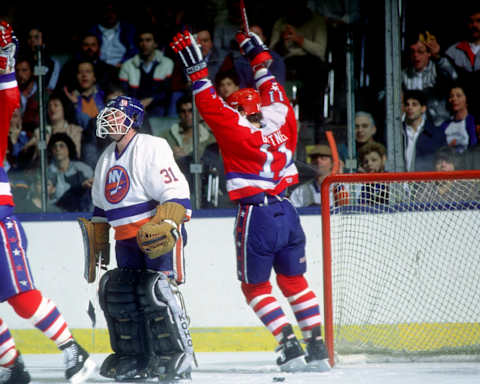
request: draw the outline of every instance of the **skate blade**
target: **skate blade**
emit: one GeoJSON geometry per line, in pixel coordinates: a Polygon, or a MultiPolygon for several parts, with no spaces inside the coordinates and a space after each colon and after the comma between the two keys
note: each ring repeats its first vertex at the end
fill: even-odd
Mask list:
{"type": "Polygon", "coordinates": [[[96,367],[96,363],[90,358],[89,358],[85,361],[84,365],[81,370],[74,375],[69,379],[69,382],[73,384],[78,384],[82,383],[88,379],[92,374],[94,371],[96,367]]]}
{"type": "Polygon", "coordinates": [[[326,372],[331,370],[331,367],[328,361],[328,359],[323,359],[325,360],[317,360],[307,363],[305,368],[304,371],[309,372],[326,372]]]}
{"type": "Polygon", "coordinates": [[[305,370],[306,364],[305,359],[304,361],[304,356],[300,356],[296,358],[295,358],[280,366],[280,370],[283,372],[300,372],[305,370]]]}

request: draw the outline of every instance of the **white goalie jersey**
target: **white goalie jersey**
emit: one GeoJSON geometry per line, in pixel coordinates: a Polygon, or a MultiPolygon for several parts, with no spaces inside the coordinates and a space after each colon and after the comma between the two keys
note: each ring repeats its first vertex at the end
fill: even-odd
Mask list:
{"type": "Polygon", "coordinates": [[[174,201],[184,206],[187,210],[187,216],[191,217],[190,192],[188,182],[176,163],[171,148],[165,139],[144,134],[137,133],[121,154],[117,153],[115,142],[111,143],[101,155],[96,165],[92,193],[93,203],[95,207],[94,216],[100,216],[106,218],[115,231],[115,239],[120,240],[135,237],[139,227],[148,221],[155,213],[157,205],[169,201],[174,201]]]}

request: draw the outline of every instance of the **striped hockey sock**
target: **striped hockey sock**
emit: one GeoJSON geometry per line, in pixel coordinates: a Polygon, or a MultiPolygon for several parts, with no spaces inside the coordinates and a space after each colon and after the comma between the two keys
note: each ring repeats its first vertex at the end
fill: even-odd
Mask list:
{"type": "Polygon", "coordinates": [[[53,341],[54,341],[58,348],[73,338],[69,330],[66,322],[54,303],[49,299],[42,297],[41,303],[31,318],[29,319],[35,327],[41,331],[46,336],[53,341]]]}
{"type": "Polygon", "coordinates": [[[304,339],[308,339],[311,338],[311,329],[321,325],[321,321],[320,310],[317,298],[314,292],[309,287],[296,294],[288,297],[287,297],[296,318],[304,339]]]}
{"type": "Polygon", "coordinates": [[[0,366],[4,367],[8,367],[14,363],[16,357],[17,357],[18,353],[16,349],[15,344],[7,325],[0,317],[0,366]]]}
{"type": "Polygon", "coordinates": [[[253,309],[256,315],[273,335],[278,342],[282,340],[282,335],[281,331],[284,326],[290,324],[279,303],[273,295],[261,295],[256,297],[255,297],[249,302],[249,306],[253,309]]]}

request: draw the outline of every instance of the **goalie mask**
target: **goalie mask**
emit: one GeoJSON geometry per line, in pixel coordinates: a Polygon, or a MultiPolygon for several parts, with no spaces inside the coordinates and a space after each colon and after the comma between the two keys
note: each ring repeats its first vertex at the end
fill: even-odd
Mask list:
{"type": "Polygon", "coordinates": [[[258,113],[260,112],[261,104],[261,99],[259,93],[255,89],[249,88],[245,88],[231,94],[227,99],[227,103],[236,110],[245,112],[247,116],[258,113]]]}
{"type": "Polygon", "coordinates": [[[144,107],[139,101],[133,98],[125,96],[119,96],[108,102],[104,108],[100,112],[97,117],[96,128],[96,135],[101,138],[105,138],[106,135],[113,134],[124,135],[132,128],[138,128],[142,126],[144,115],[144,107]]]}

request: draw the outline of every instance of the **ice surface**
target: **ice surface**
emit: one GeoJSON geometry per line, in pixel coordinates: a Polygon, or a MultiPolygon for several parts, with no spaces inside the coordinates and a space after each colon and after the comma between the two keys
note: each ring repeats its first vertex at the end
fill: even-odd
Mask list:
{"type": "MultiPolygon", "coordinates": [[[[372,364],[359,362],[339,365],[327,373],[305,373],[285,374],[280,372],[274,362],[276,357],[274,353],[264,352],[233,352],[229,353],[198,353],[197,358],[200,366],[192,372],[193,384],[259,384],[272,383],[295,384],[464,384],[480,383],[480,363],[476,362],[466,363],[453,362],[431,363],[392,363],[372,364]]],[[[63,356],[59,354],[40,355],[36,354],[25,354],[24,359],[27,367],[32,377],[32,383],[65,383],[63,364],[63,356]]],[[[101,377],[97,371],[88,383],[114,383],[114,381],[101,377]]],[[[92,358],[100,365],[106,354],[93,354],[92,358]]]]}

